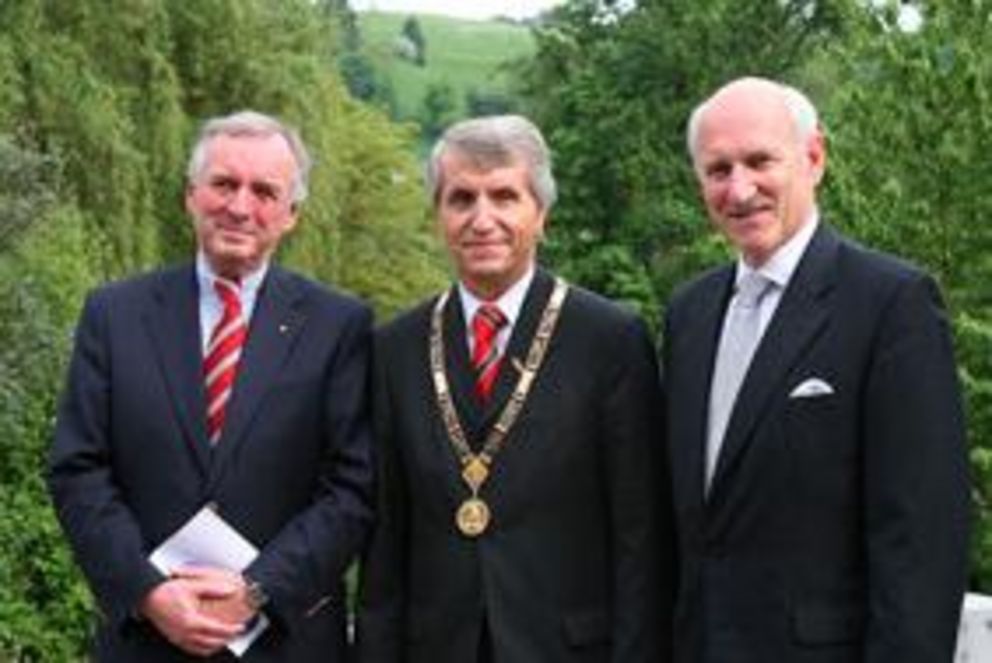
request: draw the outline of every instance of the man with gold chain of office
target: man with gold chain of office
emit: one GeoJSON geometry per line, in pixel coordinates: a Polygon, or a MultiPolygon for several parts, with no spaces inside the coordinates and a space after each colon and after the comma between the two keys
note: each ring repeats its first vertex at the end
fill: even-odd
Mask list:
{"type": "Polygon", "coordinates": [[[669,479],[659,409],[658,371],[650,336],[637,316],[540,268],[536,262],[537,247],[556,194],[547,147],[537,127],[520,116],[501,116],[464,121],[449,128],[434,148],[428,168],[428,187],[458,280],[448,291],[399,317],[377,333],[375,413],[379,475],[378,524],[362,568],[355,658],[362,663],[661,662],[670,660],[671,603],[674,590],[669,479]]]}

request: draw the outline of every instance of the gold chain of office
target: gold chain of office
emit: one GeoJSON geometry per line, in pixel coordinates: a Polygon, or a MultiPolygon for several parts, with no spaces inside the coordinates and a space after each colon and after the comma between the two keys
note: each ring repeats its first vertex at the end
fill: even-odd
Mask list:
{"type": "Polygon", "coordinates": [[[461,504],[455,513],[455,523],[460,532],[471,539],[485,532],[491,522],[491,513],[488,505],[479,496],[480,489],[489,477],[491,464],[502,447],[509,432],[518,418],[545,356],[568,290],[568,285],[562,278],[556,278],[554,289],[543,312],[512,395],[503,408],[497,420],[487,433],[482,450],[477,454],[471,450],[452,398],[450,386],[445,370],[442,325],[443,310],[449,298],[450,291],[444,292],[437,300],[432,314],[430,344],[430,363],[436,397],[451,446],[462,468],[461,477],[471,493],[461,504]]]}

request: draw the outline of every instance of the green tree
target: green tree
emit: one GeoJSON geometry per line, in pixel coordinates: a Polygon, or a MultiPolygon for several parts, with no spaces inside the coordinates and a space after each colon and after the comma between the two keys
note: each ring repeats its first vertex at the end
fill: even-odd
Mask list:
{"type": "Polygon", "coordinates": [[[597,0],[573,0],[552,13],[536,33],[538,49],[535,59],[523,65],[520,77],[526,110],[544,127],[555,154],[555,169],[563,193],[553,219],[548,257],[571,276],[581,275],[589,286],[612,296],[626,296],[614,289],[617,283],[637,284],[642,311],[656,320],[660,300],[687,274],[714,260],[724,249],[708,234],[685,151],[684,125],[691,108],[717,85],[745,73],[792,79],[800,73],[807,54],[844,31],[853,3],[842,0],[813,3],[794,1],[770,3],[760,0],[716,0],[709,2],[646,0],[627,12],[597,0]],[[590,269],[586,262],[612,265],[609,269],[590,269]],[[622,280],[612,275],[613,269],[627,269],[622,280]]]}
{"type": "Polygon", "coordinates": [[[413,60],[415,64],[421,67],[426,66],[426,49],[427,43],[419,21],[416,16],[411,15],[404,21],[401,32],[402,36],[414,47],[414,56],[413,60]]]}
{"type": "Polygon", "coordinates": [[[992,64],[986,54],[987,29],[992,23],[992,1],[947,0],[923,4],[923,21],[918,31],[900,31],[895,4],[870,17],[850,43],[825,49],[814,68],[843,84],[834,86],[824,110],[828,124],[838,128],[830,134],[832,150],[826,205],[832,218],[870,245],[894,252],[923,265],[938,276],[945,291],[956,332],[959,365],[965,390],[979,522],[974,551],[976,587],[992,592],[992,360],[992,228],[986,220],[992,217],[992,165],[987,157],[992,147],[992,118],[987,111],[992,95],[992,64]]]}
{"type": "Polygon", "coordinates": [[[499,115],[518,112],[519,102],[507,92],[482,89],[471,87],[465,92],[465,105],[468,117],[476,117],[492,115],[499,115]]]}
{"type": "Polygon", "coordinates": [[[426,142],[433,142],[455,118],[457,103],[454,89],[446,81],[429,83],[423,99],[420,121],[422,134],[426,142]]]}
{"type": "Polygon", "coordinates": [[[61,374],[71,326],[79,300],[93,276],[94,261],[89,260],[101,250],[84,231],[85,224],[73,208],[58,206],[58,165],[53,159],[13,147],[5,138],[0,141],[0,171],[13,176],[0,178],[0,220],[15,220],[15,231],[5,235],[0,250],[0,483],[4,488],[0,493],[0,658],[6,660],[61,661],[78,659],[88,627],[88,596],[75,571],[48,503],[41,469],[50,429],[54,397],[61,374]]]}

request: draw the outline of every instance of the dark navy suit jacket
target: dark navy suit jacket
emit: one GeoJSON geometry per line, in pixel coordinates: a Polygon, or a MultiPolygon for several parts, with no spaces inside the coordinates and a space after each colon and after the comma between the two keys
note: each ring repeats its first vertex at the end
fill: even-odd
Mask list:
{"type": "Polygon", "coordinates": [[[194,267],[186,265],[104,287],[89,295],[82,314],[50,456],[49,482],[59,518],[101,609],[96,652],[101,661],[191,661],[134,614],[141,599],[161,577],[147,560],[149,553],[207,503],[262,551],[248,571],[269,593],[274,626],[248,651],[245,661],[335,661],[344,647],[345,604],[341,576],[365,540],[372,516],[368,396],[371,314],[362,304],[273,266],[261,286],[221,439],[213,449],[207,441],[197,286],[194,267]]]}

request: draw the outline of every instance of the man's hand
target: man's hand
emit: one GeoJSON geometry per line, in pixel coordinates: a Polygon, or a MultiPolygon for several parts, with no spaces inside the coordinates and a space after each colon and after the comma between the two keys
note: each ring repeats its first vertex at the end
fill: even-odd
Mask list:
{"type": "Polygon", "coordinates": [[[256,616],[256,612],[251,601],[243,578],[238,574],[222,570],[203,568],[186,568],[178,571],[175,576],[193,580],[216,581],[229,584],[232,588],[232,592],[224,596],[201,596],[199,606],[202,613],[215,619],[229,623],[247,624],[256,616]]]}
{"type": "Polygon", "coordinates": [[[225,614],[216,614],[203,608],[205,604],[228,601],[245,590],[239,576],[219,569],[182,569],[171,578],[152,589],[140,603],[140,611],[171,643],[188,653],[198,656],[208,656],[221,650],[230,640],[243,632],[245,619],[227,619],[225,614]]]}

